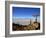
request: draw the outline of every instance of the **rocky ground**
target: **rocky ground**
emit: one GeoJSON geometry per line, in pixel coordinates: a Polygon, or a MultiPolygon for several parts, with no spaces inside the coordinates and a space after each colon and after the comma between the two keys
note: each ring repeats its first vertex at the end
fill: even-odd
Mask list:
{"type": "Polygon", "coordinates": [[[19,31],[30,30],[40,30],[40,23],[36,22],[33,23],[28,25],[21,25],[13,23],[12,26],[13,26],[12,29],[14,31],[19,31]]]}

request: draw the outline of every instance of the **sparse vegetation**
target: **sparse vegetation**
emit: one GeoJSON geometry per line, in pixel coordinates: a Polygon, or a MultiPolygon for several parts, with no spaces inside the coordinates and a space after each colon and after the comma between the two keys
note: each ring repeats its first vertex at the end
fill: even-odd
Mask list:
{"type": "Polygon", "coordinates": [[[28,30],[40,30],[40,23],[36,22],[31,23],[33,24],[25,25],[21,25],[13,23],[13,25],[12,23],[13,29],[11,30],[15,31],[19,31],[28,30]]]}

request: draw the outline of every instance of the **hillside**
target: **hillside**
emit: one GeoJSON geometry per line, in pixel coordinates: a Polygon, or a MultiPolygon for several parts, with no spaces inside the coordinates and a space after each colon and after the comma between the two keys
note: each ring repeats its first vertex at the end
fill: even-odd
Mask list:
{"type": "Polygon", "coordinates": [[[40,30],[40,23],[36,22],[32,23],[34,24],[24,25],[22,25],[13,23],[12,26],[13,26],[12,29],[14,31],[18,31],[29,30],[40,30]]]}

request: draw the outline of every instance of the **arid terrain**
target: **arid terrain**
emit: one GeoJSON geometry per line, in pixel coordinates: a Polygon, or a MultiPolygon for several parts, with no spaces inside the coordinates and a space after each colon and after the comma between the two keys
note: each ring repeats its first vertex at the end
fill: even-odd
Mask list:
{"type": "Polygon", "coordinates": [[[33,22],[32,24],[26,25],[22,25],[13,23],[12,26],[12,30],[15,31],[19,31],[30,30],[40,30],[40,23],[38,22],[33,22]]]}

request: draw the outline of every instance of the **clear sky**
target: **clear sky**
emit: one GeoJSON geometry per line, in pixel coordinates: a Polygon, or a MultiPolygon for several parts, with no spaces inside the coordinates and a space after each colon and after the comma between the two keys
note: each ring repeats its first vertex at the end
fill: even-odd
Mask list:
{"type": "Polygon", "coordinates": [[[33,14],[40,15],[40,8],[33,8],[29,7],[31,8],[25,7],[12,7],[12,13],[13,17],[20,18],[30,18],[34,16],[32,16],[33,14]]]}

